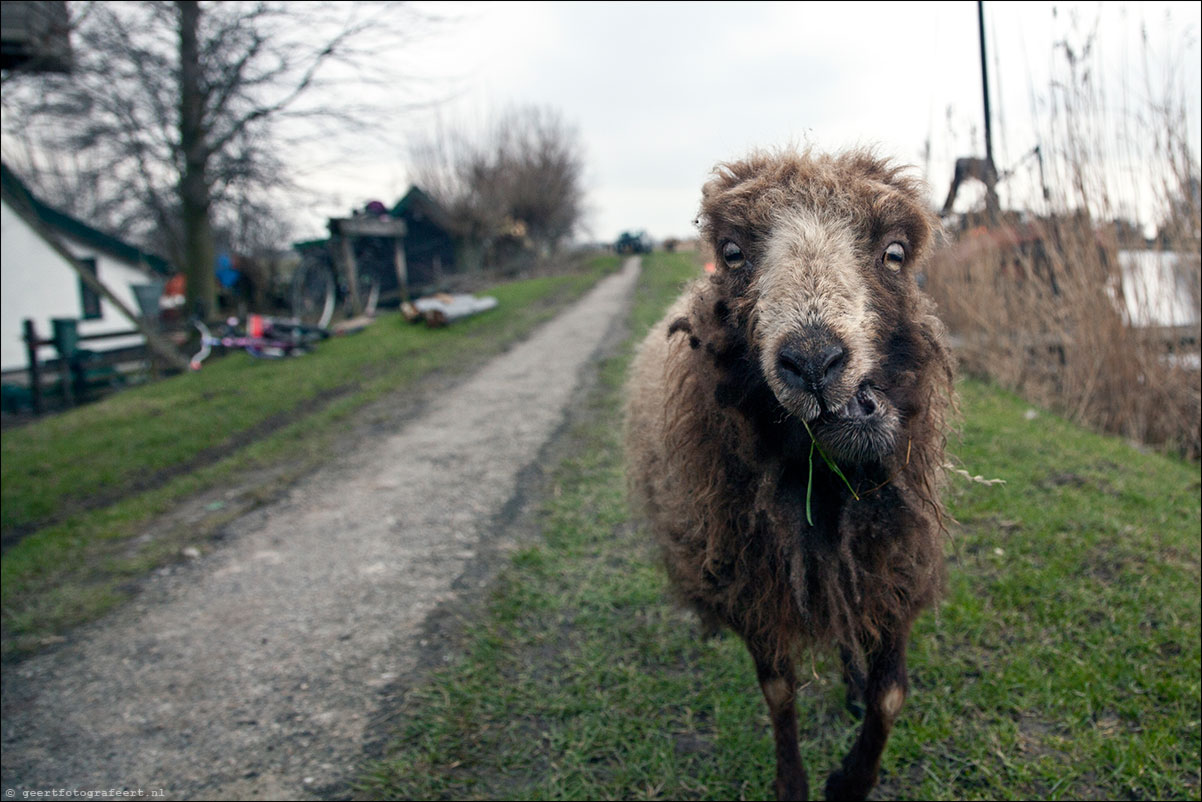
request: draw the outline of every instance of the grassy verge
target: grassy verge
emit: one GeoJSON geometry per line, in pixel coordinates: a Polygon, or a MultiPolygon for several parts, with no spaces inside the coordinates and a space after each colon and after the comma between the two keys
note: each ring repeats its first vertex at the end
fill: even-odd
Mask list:
{"type": "MultiPolygon", "coordinates": [[[[953,585],[941,613],[923,618],[915,634],[911,660],[913,692],[886,753],[880,797],[974,799],[1085,798],[1199,798],[1199,467],[1134,450],[1120,441],[1090,434],[1046,412],[1031,416],[1022,400],[984,385],[963,384],[964,428],[954,450],[971,472],[1007,479],[1007,485],[989,487],[954,479],[950,499],[959,522],[949,545],[953,585]]],[[[462,658],[407,694],[396,742],[362,782],[371,798],[473,799],[770,798],[773,766],[770,730],[749,659],[733,636],[702,641],[691,618],[665,603],[664,579],[641,535],[628,524],[619,448],[619,390],[628,355],[605,364],[600,389],[576,431],[574,455],[559,468],[543,517],[543,539],[518,553],[465,638],[462,658]]],[[[851,742],[855,725],[845,714],[833,661],[816,655],[801,702],[803,753],[817,787],[851,742]]],[[[691,267],[686,258],[657,255],[648,259],[632,328],[638,335],[656,316],[691,267]]]]}
{"type": "MultiPolygon", "coordinates": [[[[203,370],[123,393],[96,404],[5,433],[2,445],[3,530],[8,543],[2,562],[3,644],[5,657],[25,653],[74,624],[94,617],[129,595],[129,582],[178,555],[181,545],[206,535],[195,526],[183,526],[140,537],[150,521],[204,490],[247,482],[264,495],[338,452],[341,437],[370,402],[417,385],[434,374],[469,369],[522,337],[617,266],[617,257],[601,257],[579,272],[503,284],[487,291],[499,299],[498,308],[437,331],[408,325],[399,315],[386,315],[357,336],[323,342],[314,353],[295,359],[260,362],[236,353],[206,365],[203,370]]],[[[223,521],[220,513],[209,521],[209,530],[223,521]]]]}

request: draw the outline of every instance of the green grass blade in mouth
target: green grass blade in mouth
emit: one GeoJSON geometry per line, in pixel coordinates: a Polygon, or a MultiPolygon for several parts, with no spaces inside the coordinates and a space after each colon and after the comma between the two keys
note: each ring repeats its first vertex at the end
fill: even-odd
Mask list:
{"type": "Polygon", "coordinates": [[[812,437],[808,463],[809,471],[807,479],[806,508],[806,517],[808,524],[813,525],[811,510],[812,482],[813,468],[813,456],[816,444],[816,441],[812,437]]]}
{"type": "Polygon", "coordinates": [[[807,483],[807,521],[812,525],[810,518],[810,499],[812,486],[813,452],[816,449],[829,468],[843,481],[857,502],[861,499],[837,464],[827,455],[815,437],[807,422],[802,418],[803,425],[811,438],[811,450],[809,458],[810,478],[807,483]]]}

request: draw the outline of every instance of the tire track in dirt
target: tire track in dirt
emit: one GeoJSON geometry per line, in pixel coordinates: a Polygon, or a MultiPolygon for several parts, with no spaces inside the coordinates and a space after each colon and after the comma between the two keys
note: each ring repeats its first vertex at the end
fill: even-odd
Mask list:
{"type": "Polygon", "coordinates": [[[419,417],[300,482],[287,497],[238,521],[220,549],[178,573],[155,576],[136,600],[98,623],[80,629],[66,645],[6,669],[3,686],[3,788],[17,793],[52,789],[162,791],[164,798],[316,798],[345,792],[366,746],[381,736],[370,726],[387,691],[416,667],[420,650],[417,638],[428,613],[457,595],[453,582],[476,557],[496,518],[519,490],[519,479],[562,423],[576,388],[607,333],[628,305],[639,267],[631,259],[619,274],[604,279],[583,299],[436,401],[419,417]]]}

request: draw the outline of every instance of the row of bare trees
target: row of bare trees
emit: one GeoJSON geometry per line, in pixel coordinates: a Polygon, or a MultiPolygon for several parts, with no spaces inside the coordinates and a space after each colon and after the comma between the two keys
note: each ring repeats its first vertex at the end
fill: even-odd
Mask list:
{"type": "Polygon", "coordinates": [[[513,106],[502,113],[490,126],[474,134],[462,129],[451,133],[438,132],[416,143],[410,150],[415,182],[437,199],[460,225],[462,235],[481,249],[482,260],[495,262],[504,257],[503,249],[506,242],[542,255],[554,251],[577,229],[584,212],[584,160],[578,132],[551,108],[535,106],[513,106]]]}
{"type": "MultiPolygon", "coordinates": [[[[176,2],[72,3],[71,38],[74,66],[71,74],[4,73],[4,155],[45,197],[97,226],[166,256],[186,273],[189,312],[210,318],[215,308],[214,262],[217,245],[242,253],[281,248],[289,237],[287,198],[298,191],[293,144],[330,143],[324,158],[333,161],[339,141],[347,148],[398,129],[398,112],[412,111],[425,87],[380,54],[402,52],[425,37],[441,35],[445,24],[403,3],[176,2]],[[369,91],[387,85],[388,94],[369,91]]],[[[538,245],[555,248],[574,228],[580,216],[582,162],[576,137],[553,113],[539,110],[511,114],[497,130],[499,140],[435,182],[432,170],[419,169],[419,178],[464,221],[463,234],[486,246],[520,223],[538,245]]],[[[458,153],[463,137],[450,137],[451,144],[427,143],[426,150],[458,153]]]]}

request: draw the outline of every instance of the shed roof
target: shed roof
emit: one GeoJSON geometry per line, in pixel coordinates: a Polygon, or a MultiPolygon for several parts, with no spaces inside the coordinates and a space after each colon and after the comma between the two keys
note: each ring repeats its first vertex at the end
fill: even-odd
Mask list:
{"type": "Polygon", "coordinates": [[[451,217],[441,205],[415,184],[394,206],[390,213],[392,217],[403,218],[408,220],[424,218],[445,231],[449,232],[453,230],[451,217]]]}
{"type": "MultiPolygon", "coordinates": [[[[448,234],[454,234],[453,220],[446,210],[425,192],[415,185],[388,211],[390,217],[403,219],[410,224],[414,221],[427,221],[448,234]]],[[[329,242],[328,237],[294,242],[292,248],[302,251],[323,247],[329,242]]]]}

